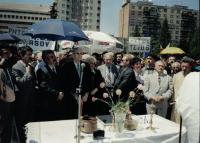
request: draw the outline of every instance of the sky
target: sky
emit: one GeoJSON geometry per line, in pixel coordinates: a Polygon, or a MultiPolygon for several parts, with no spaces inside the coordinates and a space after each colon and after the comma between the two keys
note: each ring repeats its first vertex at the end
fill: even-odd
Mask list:
{"type": "MultiPolygon", "coordinates": [[[[123,2],[123,0],[101,0],[102,2],[101,12],[101,16],[100,31],[117,36],[118,36],[119,22],[119,12],[123,2]]],[[[175,4],[187,6],[192,9],[200,10],[199,9],[199,0],[149,0],[151,1],[155,4],[162,5],[168,5],[170,6],[175,4]]],[[[51,5],[54,0],[0,0],[0,3],[25,3],[32,4],[32,3],[36,4],[40,4],[51,5]]],[[[134,2],[138,0],[130,0],[134,2]]]]}

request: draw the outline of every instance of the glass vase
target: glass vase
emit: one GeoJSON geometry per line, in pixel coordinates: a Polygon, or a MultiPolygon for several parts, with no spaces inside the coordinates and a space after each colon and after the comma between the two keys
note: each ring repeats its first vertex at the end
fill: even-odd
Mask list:
{"type": "Polygon", "coordinates": [[[114,132],[116,132],[121,133],[124,129],[124,125],[126,114],[127,113],[121,112],[114,112],[113,115],[113,126],[114,132]]]}

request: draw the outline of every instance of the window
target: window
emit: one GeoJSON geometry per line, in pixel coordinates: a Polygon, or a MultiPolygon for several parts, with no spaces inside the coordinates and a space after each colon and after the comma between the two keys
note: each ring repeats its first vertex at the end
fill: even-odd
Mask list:
{"type": "Polygon", "coordinates": [[[177,34],[179,34],[179,31],[174,32],[177,34]]]}
{"type": "Polygon", "coordinates": [[[180,14],[180,10],[177,10],[177,13],[180,14]]]}
{"type": "Polygon", "coordinates": [[[34,20],[34,17],[31,17],[32,20],[34,20]]]}
{"type": "Polygon", "coordinates": [[[97,10],[100,10],[102,8],[98,7],[97,6],[97,10]]]}
{"type": "Polygon", "coordinates": [[[63,9],[62,11],[63,15],[65,12],[63,9]]]}
{"type": "Polygon", "coordinates": [[[10,15],[9,15],[6,17],[10,18],[10,15]]]}
{"type": "Polygon", "coordinates": [[[18,17],[20,16],[16,15],[16,19],[20,18],[18,17]]]}
{"type": "Polygon", "coordinates": [[[170,23],[173,23],[173,20],[170,20],[170,23]]]}
{"type": "Polygon", "coordinates": [[[2,13],[1,15],[0,13],[0,17],[3,17],[2,13]]]}
{"type": "Polygon", "coordinates": [[[15,15],[12,15],[12,18],[15,18],[15,15]]]}
{"type": "Polygon", "coordinates": [[[39,20],[42,20],[42,17],[40,17],[39,20]]]}
{"type": "Polygon", "coordinates": [[[164,12],[167,12],[167,9],[164,9],[164,12]]]}
{"type": "Polygon", "coordinates": [[[20,19],[22,19],[22,16],[20,16],[20,19]]]}
{"type": "Polygon", "coordinates": [[[170,15],[170,18],[173,18],[173,15],[170,15]]]}
{"type": "Polygon", "coordinates": [[[181,22],[177,21],[175,22],[178,24],[181,22]]]}
{"type": "Polygon", "coordinates": [[[35,20],[38,20],[38,17],[35,17],[35,20]]]}
{"type": "Polygon", "coordinates": [[[28,16],[28,20],[30,20],[30,16],[28,16]]]}
{"type": "Polygon", "coordinates": [[[171,9],[171,13],[174,13],[174,11],[175,10],[171,9]]]}
{"type": "Polygon", "coordinates": [[[97,13],[97,16],[100,16],[100,13],[97,13]]]}

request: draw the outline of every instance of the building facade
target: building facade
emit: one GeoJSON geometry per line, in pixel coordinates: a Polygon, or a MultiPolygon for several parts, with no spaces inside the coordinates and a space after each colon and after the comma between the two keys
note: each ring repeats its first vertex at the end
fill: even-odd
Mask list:
{"type": "Polygon", "coordinates": [[[1,3],[0,6],[0,33],[7,32],[8,32],[8,30],[9,26],[13,26],[13,25],[20,28],[26,28],[36,22],[50,18],[49,11],[50,10],[49,6],[28,4],[11,4],[1,3]]]}
{"type": "Polygon", "coordinates": [[[80,26],[82,30],[88,30],[99,31],[100,29],[100,22],[101,4],[101,0],[55,0],[55,1],[57,4],[58,17],[56,18],[68,20],[72,21],[76,23],[80,26]]]}
{"type": "Polygon", "coordinates": [[[159,30],[165,18],[167,19],[169,27],[169,30],[171,34],[171,43],[173,44],[177,44],[179,43],[181,38],[184,38],[183,33],[184,35],[184,31],[190,31],[191,27],[199,26],[199,11],[190,9],[186,6],[175,5],[170,7],[169,6],[165,6],[155,5],[147,0],[140,1],[134,2],[130,2],[130,0],[126,0],[122,6],[120,12],[120,18],[119,37],[125,38],[132,37],[133,37],[137,29],[138,32],[139,30],[140,36],[151,36],[153,32],[154,33],[159,33],[159,30]],[[193,22],[191,22],[191,17],[193,17],[193,22]],[[190,21],[186,25],[185,23],[186,21],[190,21]],[[190,17],[186,14],[184,13],[189,13],[190,17]]]}

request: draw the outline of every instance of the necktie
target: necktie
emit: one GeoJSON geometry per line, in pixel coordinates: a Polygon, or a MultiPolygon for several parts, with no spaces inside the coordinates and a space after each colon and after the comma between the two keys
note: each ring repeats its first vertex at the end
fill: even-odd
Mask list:
{"type": "Polygon", "coordinates": [[[80,69],[80,63],[75,65],[78,67],[77,68],[77,71],[80,78],[81,70],[80,72],[81,67],[80,69]]]}
{"type": "Polygon", "coordinates": [[[56,75],[56,70],[54,66],[52,69],[52,70],[56,75]]]}

